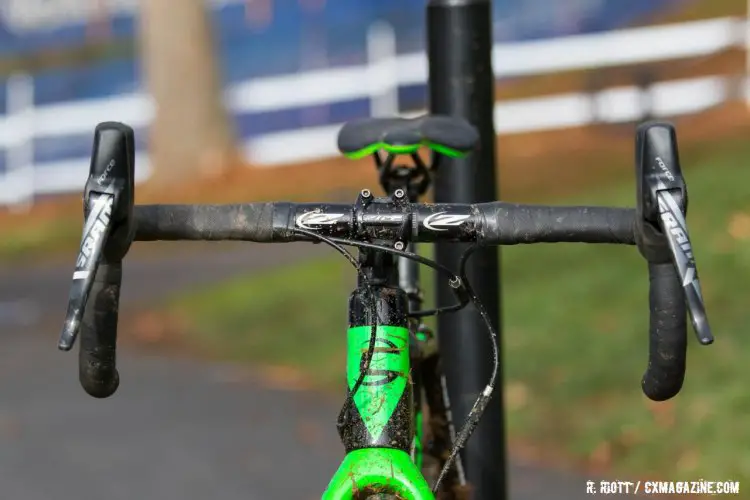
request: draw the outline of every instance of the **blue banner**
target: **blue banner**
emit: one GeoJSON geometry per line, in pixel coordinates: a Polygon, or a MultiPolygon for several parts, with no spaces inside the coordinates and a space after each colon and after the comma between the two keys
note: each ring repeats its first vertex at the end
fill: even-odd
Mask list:
{"type": "MultiPolygon", "coordinates": [[[[219,57],[225,82],[232,83],[259,77],[364,63],[366,59],[366,31],[375,21],[382,20],[394,26],[399,54],[424,50],[426,0],[209,0],[219,57]]],[[[129,40],[137,33],[136,17],[139,0],[100,0],[101,11],[94,0],[0,0],[0,56],[27,54],[117,39],[129,40]]],[[[657,10],[677,4],[677,0],[497,0],[493,4],[493,33],[496,41],[518,41],[608,30],[629,25],[657,10]]],[[[138,59],[108,60],[91,65],[45,71],[34,75],[34,101],[36,106],[67,101],[117,95],[138,91],[142,85],[138,59]]],[[[309,109],[289,109],[235,117],[240,137],[245,138],[276,131],[297,129],[305,126],[337,123],[369,113],[368,100],[326,104],[324,113],[316,114],[309,109]]],[[[34,161],[41,163],[61,159],[87,157],[91,139],[88,135],[62,138],[39,138],[34,141],[34,161]]],[[[401,103],[423,102],[426,89],[423,85],[400,89],[401,103]]],[[[0,113],[5,113],[5,84],[0,80],[0,113]]],[[[4,170],[5,155],[0,153],[0,171],[4,170]]]]}

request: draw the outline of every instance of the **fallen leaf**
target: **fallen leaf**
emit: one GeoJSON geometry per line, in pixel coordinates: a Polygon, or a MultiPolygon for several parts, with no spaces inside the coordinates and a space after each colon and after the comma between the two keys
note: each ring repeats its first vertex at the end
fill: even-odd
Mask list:
{"type": "Polygon", "coordinates": [[[637,426],[623,426],[618,440],[624,449],[629,449],[634,447],[641,443],[643,438],[642,434],[637,426]]]}
{"type": "Polygon", "coordinates": [[[14,437],[18,437],[21,433],[21,425],[20,420],[16,417],[8,413],[0,413],[0,436],[3,436],[11,438],[14,437]]]}
{"type": "Polygon", "coordinates": [[[691,472],[696,470],[700,464],[700,453],[695,450],[688,450],[680,455],[677,461],[676,465],[678,469],[684,472],[691,472]]]}
{"type": "Polygon", "coordinates": [[[617,328],[619,325],[619,318],[615,315],[608,312],[604,312],[597,315],[593,319],[592,323],[599,332],[601,334],[611,333],[615,333],[617,328]]]}
{"type": "Polygon", "coordinates": [[[298,437],[301,442],[309,446],[313,445],[321,441],[321,437],[322,433],[320,428],[316,423],[305,420],[301,420],[297,422],[296,431],[298,437]]]}
{"type": "Polygon", "coordinates": [[[143,342],[152,343],[162,342],[171,338],[177,337],[182,330],[181,326],[176,319],[167,315],[151,311],[146,311],[137,314],[134,319],[132,331],[135,338],[143,342]]]}
{"type": "Polygon", "coordinates": [[[513,382],[508,382],[504,390],[505,402],[506,407],[510,410],[520,410],[528,404],[529,398],[529,391],[526,385],[520,382],[517,381],[513,382]]]}
{"type": "Polygon", "coordinates": [[[672,401],[656,402],[649,400],[647,404],[649,409],[655,420],[656,424],[664,428],[670,428],[674,426],[675,422],[674,404],[672,401]]]}
{"type": "Polygon", "coordinates": [[[700,422],[704,420],[708,417],[713,413],[713,406],[710,400],[706,398],[699,398],[692,402],[689,408],[689,412],[691,416],[696,422],[700,422]]]}
{"type": "Polygon", "coordinates": [[[731,215],[728,227],[728,233],[736,240],[750,240],[750,214],[742,212],[738,212],[731,215]]]}
{"type": "Polygon", "coordinates": [[[252,377],[247,368],[239,366],[224,366],[214,372],[214,380],[220,383],[237,384],[249,381],[252,377]]]}
{"type": "Polygon", "coordinates": [[[612,461],[612,445],[607,441],[603,441],[595,448],[589,456],[589,460],[592,465],[598,468],[608,468],[612,461]]]}
{"type": "Polygon", "coordinates": [[[269,387],[282,390],[299,391],[309,390],[313,387],[309,381],[309,377],[297,369],[289,366],[279,365],[268,365],[260,368],[260,374],[263,380],[269,387]]]}

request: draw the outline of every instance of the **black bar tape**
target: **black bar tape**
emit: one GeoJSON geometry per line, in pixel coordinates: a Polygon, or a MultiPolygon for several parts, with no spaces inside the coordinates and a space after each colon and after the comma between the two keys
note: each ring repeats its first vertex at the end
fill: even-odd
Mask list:
{"type": "Polygon", "coordinates": [[[645,395],[653,401],[665,401],[675,396],[681,389],[685,376],[687,340],[687,322],[685,296],[676,269],[670,261],[662,263],[648,263],[650,287],[649,296],[650,308],[649,357],[648,366],[642,380],[642,388],[645,395]]]}
{"type": "Polygon", "coordinates": [[[119,375],[116,368],[116,350],[119,296],[120,292],[122,271],[122,262],[110,264],[101,263],[97,271],[82,320],[80,333],[79,376],[80,384],[88,394],[96,398],[107,398],[115,392],[119,385],[119,375]]]}
{"type": "MultiPolygon", "coordinates": [[[[632,209],[599,207],[553,207],[493,202],[474,205],[479,217],[477,224],[462,240],[475,240],[484,244],[506,245],[549,242],[576,242],[634,244],[634,217],[636,212],[632,209]]],[[[253,203],[229,205],[144,205],[135,207],[136,232],[135,240],[142,241],[169,240],[240,240],[266,243],[310,240],[293,232],[295,205],[286,203],[253,203]]],[[[416,241],[433,241],[441,239],[455,239],[455,233],[442,228],[443,232],[425,231],[416,241]]],[[[333,225],[324,225],[329,235],[346,236],[345,234],[332,234],[333,225]]],[[[454,206],[446,206],[445,211],[449,214],[458,209],[454,206]]],[[[345,233],[350,231],[349,225],[344,225],[345,233]]]]}
{"type": "Polygon", "coordinates": [[[635,244],[634,229],[635,210],[625,208],[591,207],[579,206],[557,207],[515,204],[502,202],[477,204],[483,219],[482,228],[478,240],[485,244],[499,244],[506,245],[519,244],[567,242],[635,244]]]}
{"type": "Polygon", "coordinates": [[[205,240],[209,241],[232,240],[239,240],[259,242],[271,242],[273,238],[273,225],[274,203],[252,203],[246,204],[211,205],[141,205],[133,207],[136,224],[136,241],[177,240],[205,240]]]}

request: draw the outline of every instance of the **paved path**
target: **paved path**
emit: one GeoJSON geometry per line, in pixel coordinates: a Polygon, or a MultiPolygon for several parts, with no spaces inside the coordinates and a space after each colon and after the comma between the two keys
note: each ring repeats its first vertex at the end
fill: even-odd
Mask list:
{"type": "MultiPolygon", "coordinates": [[[[316,500],[343,456],[333,425],[339,402],[308,394],[267,389],[246,370],[230,365],[161,357],[122,349],[119,364],[124,382],[115,397],[101,401],[86,396],[77,382],[77,355],[55,350],[59,324],[64,312],[70,266],[55,266],[30,269],[0,269],[0,497],[4,500],[121,500],[144,499],[175,500],[316,500]]],[[[262,247],[233,248],[219,258],[206,259],[201,253],[168,259],[142,258],[127,262],[123,299],[126,304],[141,304],[177,288],[298,260],[297,247],[269,245],[262,247]]],[[[576,500],[585,498],[585,480],[514,461],[511,467],[511,500],[576,500]]],[[[317,245],[304,250],[319,255],[327,250],[317,245]]]]}

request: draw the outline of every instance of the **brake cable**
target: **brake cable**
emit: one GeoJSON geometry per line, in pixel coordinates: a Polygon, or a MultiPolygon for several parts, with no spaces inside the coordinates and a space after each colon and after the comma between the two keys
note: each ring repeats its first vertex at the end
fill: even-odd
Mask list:
{"type": "Polygon", "coordinates": [[[400,251],[392,248],[374,244],[341,238],[327,237],[305,229],[295,228],[294,231],[322,242],[330,246],[343,255],[352,264],[363,279],[369,300],[370,310],[373,320],[368,349],[358,378],[348,395],[337,419],[337,425],[340,429],[346,419],[347,413],[354,401],[354,397],[363,383],[371,363],[377,338],[377,306],[372,293],[369,279],[363,272],[360,264],[349,251],[341,245],[346,245],[379,250],[406,257],[426,265],[451,277],[451,287],[459,298],[459,303],[443,308],[427,311],[419,311],[409,316],[416,317],[458,310],[466,305],[468,294],[460,294],[461,288],[461,279],[445,266],[410,252],[400,251]]]}
{"type": "Polygon", "coordinates": [[[354,398],[363,383],[367,373],[369,370],[375,347],[377,338],[377,304],[372,293],[370,281],[366,274],[362,270],[362,266],[350,252],[339,243],[330,238],[326,237],[305,229],[295,228],[294,231],[300,234],[306,235],[322,242],[333,248],[345,257],[355,268],[358,274],[362,279],[368,300],[368,307],[373,318],[371,328],[368,349],[365,355],[364,364],[361,369],[358,378],[350,391],[341,409],[337,418],[337,428],[342,428],[347,417],[349,409],[354,402],[354,398]]]}
{"type": "Polygon", "coordinates": [[[488,313],[471,286],[466,273],[466,265],[473,252],[481,245],[475,244],[468,248],[460,258],[459,275],[471,301],[484,321],[491,341],[493,361],[493,367],[488,384],[476,400],[461,429],[456,436],[452,449],[440,473],[432,492],[436,495],[440,485],[449,471],[458,454],[466,443],[478,424],[495,389],[499,372],[499,359],[498,336],[493,326],[488,313]]]}
{"type": "MultiPolygon", "coordinates": [[[[489,382],[477,398],[462,427],[456,436],[450,453],[432,489],[433,493],[437,494],[441,484],[453,465],[458,454],[465,445],[478,424],[494,391],[499,372],[499,350],[497,344],[497,334],[485,308],[472,288],[466,275],[466,264],[473,253],[480,245],[472,245],[461,256],[458,276],[445,266],[412,252],[381,245],[342,238],[328,237],[303,229],[296,228],[293,230],[329,245],[347,258],[362,278],[369,293],[371,289],[367,276],[363,272],[360,264],[342,245],[372,249],[404,257],[432,268],[451,277],[449,284],[459,299],[459,304],[408,314],[412,317],[422,317],[460,310],[469,302],[473,303],[486,325],[492,346],[493,367],[489,382]]],[[[377,330],[377,306],[370,293],[370,305],[374,311],[374,323],[372,327],[369,348],[357,382],[350,392],[339,415],[338,424],[341,425],[357,391],[363,382],[373,357],[377,330]]]]}
{"type": "Polygon", "coordinates": [[[461,309],[470,302],[468,291],[464,284],[464,280],[447,267],[432,260],[421,256],[415,253],[372,243],[364,242],[342,238],[332,237],[324,237],[332,242],[340,244],[382,251],[410,259],[427,266],[450,277],[449,283],[453,292],[458,298],[459,302],[450,306],[428,310],[409,313],[408,317],[418,318],[428,316],[435,316],[449,312],[453,312],[461,309]]]}

